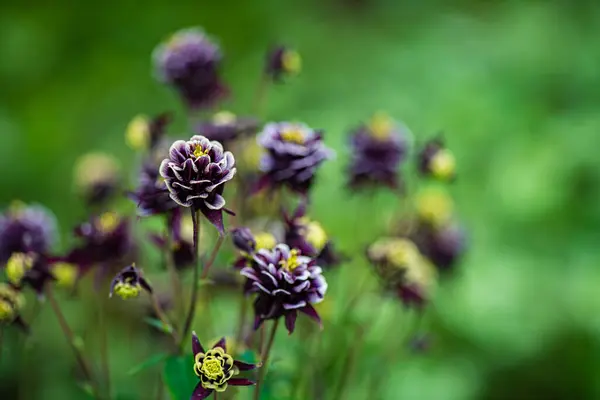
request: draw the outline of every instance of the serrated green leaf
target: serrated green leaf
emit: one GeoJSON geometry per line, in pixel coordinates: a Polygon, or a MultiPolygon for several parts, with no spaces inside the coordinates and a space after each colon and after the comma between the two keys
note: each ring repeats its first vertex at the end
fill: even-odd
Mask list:
{"type": "Polygon", "coordinates": [[[189,400],[198,381],[198,379],[193,371],[192,356],[188,355],[189,356],[172,356],[167,358],[164,365],[163,375],[165,384],[166,385],[172,400],[189,400]]]}
{"type": "Polygon", "coordinates": [[[147,359],[141,363],[135,366],[128,371],[128,375],[132,376],[144,370],[157,364],[166,359],[169,355],[165,353],[160,353],[152,356],[147,359]]]}
{"type": "Polygon", "coordinates": [[[155,328],[164,333],[171,334],[173,331],[173,327],[164,323],[160,320],[155,318],[148,317],[144,319],[145,322],[155,328]]]}

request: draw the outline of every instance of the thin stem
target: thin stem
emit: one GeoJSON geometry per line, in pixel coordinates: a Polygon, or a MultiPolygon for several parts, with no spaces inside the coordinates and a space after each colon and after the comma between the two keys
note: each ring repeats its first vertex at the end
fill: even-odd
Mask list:
{"type": "Polygon", "coordinates": [[[76,338],[53,294],[52,289],[49,285],[46,291],[46,296],[50,304],[52,309],[56,316],[60,326],[68,342],[71,347],[88,383],[92,385],[93,395],[98,396],[99,392],[93,377],[92,371],[85,357],[76,344],[76,338]]]}
{"type": "Polygon", "coordinates": [[[190,303],[183,328],[180,335],[179,348],[181,350],[184,340],[190,330],[196,307],[198,292],[199,268],[199,245],[198,241],[199,225],[199,217],[198,212],[195,208],[191,208],[191,214],[193,226],[193,249],[195,260],[194,270],[193,275],[192,292],[190,300],[190,303]]]}
{"type": "Polygon", "coordinates": [[[216,391],[212,392],[214,393],[214,397],[213,395],[214,400],[218,400],[218,392],[216,391]]]}
{"type": "Polygon", "coordinates": [[[106,315],[105,317],[106,310],[105,301],[103,300],[98,303],[99,307],[98,314],[99,319],[101,363],[102,363],[102,369],[104,377],[104,384],[107,398],[111,399],[110,372],[109,362],[108,339],[108,331],[106,323],[106,315]]]}
{"type": "Polygon", "coordinates": [[[153,308],[157,316],[163,324],[164,326],[169,327],[169,332],[173,339],[176,346],[179,342],[179,337],[174,326],[170,322],[164,311],[161,306],[155,293],[151,293],[150,295],[152,303],[153,308]]]}
{"type": "Polygon", "coordinates": [[[166,248],[164,261],[171,280],[172,291],[175,299],[175,309],[179,317],[184,313],[182,308],[183,302],[181,297],[182,293],[181,287],[181,283],[178,272],[174,264],[173,253],[172,225],[169,217],[167,217],[166,223],[167,229],[165,235],[165,248],[166,248]]]}
{"type": "Polygon", "coordinates": [[[365,333],[363,328],[359,326],[358,330],[358,334],[342,367],[342,371],[339,382],[337,387],[335,396],[332,398],[337,399],[343,399],[345,390],[348,385],[348,382],[353,372],[356,359],[359,352],[362,347],[364,335],[365,333]]]}
{"type": "Polygon", "coordinates": [[[265,377],[266,371],[268,366],[268,362],[271,350],[276,334],[277,329],[279,324],[279,319],[276,319],[273,324],[267,345],[263,350],[261,356],[261,366],[259,370],[259,376],[256,385],[253,398],[254,400],[258,400],[260,397],[260,393],[262,384],[265,377]]]}
{"type": "Polygon", "coordinates": [[[248,308],[248,300],[246,295],[242,293],[241,297],[240,308],[240,312],[238,322],[238,326],[235,341],[236,348],[238,353],[241,348],[242,347],[238,345],[242,342],[244,334],[244,329],[246,321],[248,308]]]}

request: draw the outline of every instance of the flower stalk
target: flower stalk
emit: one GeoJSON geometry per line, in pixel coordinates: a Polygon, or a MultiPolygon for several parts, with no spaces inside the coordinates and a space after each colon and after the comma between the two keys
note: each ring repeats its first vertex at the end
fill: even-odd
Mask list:
{"type": "Polygon", "coordinates": [[[259,376],[256,385],[253,398],[255,400],[259,400],[260,396],[261,387],[265,377],[272,346],[273,345],[280,319],[276,319],[273,323],[267,345],[261,349],[261,367],[259,370],[259,376]]]}

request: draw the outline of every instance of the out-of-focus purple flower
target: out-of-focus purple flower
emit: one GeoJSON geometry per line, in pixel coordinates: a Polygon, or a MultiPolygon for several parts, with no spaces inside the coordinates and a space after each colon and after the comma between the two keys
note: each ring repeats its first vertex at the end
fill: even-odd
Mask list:
{"type": "Polygon", "coordinates": [[[245,286],[246,293],[256,293],[257,295],[254,305],[255,315],[255,330],[266,320],[285,317],[285,323],[289,333],[293,333],[298,311],[302,312],[321,324],[320,318],[313,305],[322,301],[327,289],[327,282],[323,276],[321,267],[317,265],[314,259],[301,255],[298,249],[291,249],[285,244],[279,244],[272,250],[259,250],[253,254],[253,262],[239,272],[247,278],[245,286]]]}
{"type": "Polygon", "coordinates": [[[237,386],[246,386],[253,385],[256,383],[248,379],[234,377],[242,371],[246,371],[256,369],[256,365],[247,363],[233,359],[227,352],[226,338],[222,338],[210,349],[206,351],[201,344],[195,332],[192,332],[192,348],[194,360],[193,369],[199,381],[191,397],[192,400],[204,400],[214,392],[223,392],[227,389],[228,385],[237,386]]]}
{"type": "Polygon", "coordinates": [[[163,113],[151,118],[144,115],[137,115],[131,120],[127,127],[125,136],[128,146],[134,150],[141,151],[148,151],[152,152],[164,136],[165,134],[167,125],[171,122],[173,116],[169,113],[163,113]]]}
{"type": "Polygon", "coordinates": [[[195,128],[196,133],[205,137],[211,140],[215,140],[226,146],[238,138],[256,133],[258,122],[256,119],[247,117],[238,117],[233,113],[226,111],[222,111],[215,114],[211,120],[199,123],[195,128]]]}
{"type": "Polygon", "coordinates": [[[256,246],[256,241],[252,233],[249,228],[245,227],[239,227],[233,229],[231,233],[232,240],[235,247],[242,252],[249,254],[254,253],[256,246]]]}
{"type": "Polygon", "coordinates": [[[155,66],[159,80],[175,88],[191,109],[210,107],[227,93],[227,89],[220,80],[218,71],[222,57],[220,49],[201,29],[192,28],[181,30],[175,33],[167,40],[156,48],[153,55],[155,66]]]}
{"type": "Polygon", "coordinates": [[[353,132],[350,141],[351,160],[349,170],[349,186],[355,188],[367,185],[375,185],[382,184],[394,189],[400,186],[398,171],[400,164],[406,157],[408,146],[407,136],[404,129],[399,127],[390,117],[383,113],[376,113],[370,123],[359,127],[353,132]]]}
{"type": "Polygon", "coordinates": [[[265,74],[270,77],[273,81],[277,82],[281,81],[284,77],[298,74],[302,67],[302,60],[300,54],[294,50],[284,46],[277,46],[268,53],[265,65],[265,74]]]}
{"type": "Polygon", "coordinates": [[[3,265],[13,253],[29,253],[46,254],[55,240],[57,228],[55,217],[50,211],[39,205],[34,205],[28,206],[21,203],[15,203],[0,215],[0,265],[3,265]]]}
{"type": "Polygon", "coordinates": [[[5,283],[0,283],[0,326],[13,324],[26,331],[29,329],[21,317],[20,313],[25,304],[25,298],[18,288],[5,283]]]}
{"type": "Polygon", "coordinates": [[[77,191],[88,205],[93,206],[100,206],[105,204],[112,199],[119,190],[120,183],[119,166],[115,158],[108,154],[97,152],[82,155],[76,162],[74,169],[74,180],[77,191]]]}
{"type": "Polygon", "coordinates": [[[147,291],[148,293],[152,293],[152,289],[150,285],[142,275],[140,270],[134,264],[126,267],[117,274],[111,282],[109,295],[111,298],[114,293],[125,300],[138,297],[142,289],[147,291]]]}
{"type": "Polygon", "coordinates": [[[261,160],[260,168],[263,174],[257,185],[256,191],[269,187],[273,189],[286,186],[293,191],[306,195],[314,180],[317,168],[326,160],[333,156],[334,152],[325,146],[322,140],[322,131],[316,131],[304,124],[287,122],[268,123],[258,138],[259,144],[266,150],[261,160]]]}
{"type": "Polygon", "coordinates": [[[169,190],[168,190],[164,180],[160,175],[158,167],[152,162],[148,161],[143,165],[140,173],[138,186],[135,192],[131,193],[130,197],[136,202],[137,206],[138,215],[142,216],[159,215],[167,214],[178,208],[178,204],[171,199],[169,190]]]}
{"type": "Polygon", "coordinates": [[[164,180],[171,197],[179,205],[201,211],[208,220],[219,230],[220,234],[224,234],[222,211],[230,212],[225,207],[225,200],[223,196],[224,184],[232,179],[236,172],[234,155],[230,152],[223,150],[223,146],[218,142],[209,140],[203,136],[195,135],[188,141],[179,140],[173,143],[170,149],[169,158],[162,161],[159,171],[164,180]]]}
{"type": "Polygon", "coordinates": [[[297,208],[293,214],[284,213],[285,235],[285,243],[292,248],[296,248],[300,250],[302,254],[315,258],[318,264],[324,268],[334,266],[340,263],[344,257],[334,251],[333,245],[324,229],[319,222],[309,219],[306,215],[306,205],[303,201],[297,208]]]}
{"type": "Polygon", "coordinates": [[[446,147],[442,138],[439,137],[426,143],[422,150],[420,152],[418,158],[418,168],[422,175],[432,177],[441,181],[450,181],[455,178],[456,170],[456,161],[453,153],[446,147]]]}
{"type": "Polygon", "coordinates": [[[466,236],[464,231],[457,223],[452,223],[442,226],[438,226],[420,225],[414,235],[414,239],[423,254],[441,271],[450,270],[454,267],[464,253],[466,248],[466,236]]]}

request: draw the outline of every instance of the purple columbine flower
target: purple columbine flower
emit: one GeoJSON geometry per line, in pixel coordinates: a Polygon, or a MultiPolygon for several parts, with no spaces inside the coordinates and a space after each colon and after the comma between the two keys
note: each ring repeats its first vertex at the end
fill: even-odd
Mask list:
{"type": "Polygon", "coordinates": [[[407,137],[406,132],[398,127],[386,114],[378,113],[372,119],[370,123],[359,127],[353,132],[350,141],[351,160],[349,168],[349,186],[355,188],[367,185],[373,185],[382,184],[394,189],[399,188],[398,167],[405,157],[407,152],[407,137]]]}
{"type": "Polygon", "coordinates": [[[268,53],[265,65],[265,74],[271,78],[274,82],[279,82],[286,76],[296,75],[300,72],[302,65],[302,60],[300,54],[296,51],[285,46],[277,46],[268,53]]]}
{"type": "Polygon", "coordinates": [[[260,168],[263,174],[259,181],[255,190],[260,190],[266,187],[277,188],[285,186],[298,193],[307,194],[314,180],[317,168],[326,160],[334,155],[333,151],[325,146],[322,140],[322,131],[316,131],[304,124],[287,122],[268,123],[258,138],[258,142],[264,149],[266,153],[261,160],[260,168]]]}
{"type": "Polygon", "coordinates": [[[125,300],[138,297],[142,290],[146,290],[149,294],[153,292],[152,288],[146,279],[142,275],[141,271],[134,264],[124,268],[112,280],[110,287],[109,297],[115,294],[125,300]]]}
{"type": "Polygon", "coordinates": [[[441,181],[452,181],[456,175],[456,161],[453,153],[445,146],[442,136],[428,141],[418,155],[418,167],[419,171],[423,176],[432,177],[441,181]]]}
{"type": "Polygon", "coordinates": [[[46,254],[55,240],[57,227],[54,215],[44,207],[37,205],[26,206],[20,203],[15,203],[0,216],[0,265],[3,265],[10,257],[14,253],[29,253],[46,254]]]}
{"type": "Polygon", "coordinates": [[[168,214],[177,209],[178,204],[172,200],[164,180],[160,175],[157,167],[154,162],[148,161],[142,167],[139,178],[139,182],[136,191],[130,194],[131,199],[137,203],[137,207],[138,215],[142,216],[159,215],[168,214]]]}
{"type": "Polygon", "coordinates": [[[200,29],[192,28],[181,30],[175,33],[167,40],[156,48],[153,55],[155,67],[160,80],[176,89],[190,108],[195,109],[208,107],[212,105],[227,93],[227,89],[221,82],[218,71],[222,56],[219,47],[200,29]]]}
{"type": "Polygon", "coordinates": [[[243,268],[240,273],[247,278],[245,286],[246,293],[256,293],[257,297],[254,303],[255,317],[255,330],[266,320],[285,317],[285,323],[289,333],[293,333],[298,311],[303,312],[320,324],[321,320],[313,305],[322,301],[327,289],[327,282],[323,276],[321,267],[317,265],[314,259],[302,255],[298,249],[291,249],[285,244],[279,244],[272,250],[262,249],[253,254],[253,261],[250,265],[243,268]]]}
{"type": "Polygon", "coordinates": [[[256,369],[256,365],[247,363],[233,359],[231,355],[227,354],[227,347],[225,338],[221,338],[212,348],[206,351],[201,344],[195,332],[192,332],[193,370],[199,380],[191,397],[192,400],[202,400],[211,395],[214,391],[219,392],[223,392],[227,389],[228,385],[237,386],[249,386],[256,383],[246,378],[239,378],[235,377],[242,371],[246,371],[256,369]]]}
{"type": "Polygon", "coordinates": [[[169,158],[162,161],[159,171],[164,180],[171,197],[179,205],[201,211],[208,220],[219,230],[220,234],[224,234],[222,211],[231,212],[225,208],[226,201],[223,196],[224,184],[232,179],[236,172],[234,155],[230,152],[223,150],[223,146],[218,142],[209,140],[203,136],[195,135],[188,141],[179,140],[173,143],[170,149],[169,158]]]}
{"type": "Polygon", "coordinates": [[[457,223],[450,223],[442,226],[436,226],[421,224],[414,234],[414,239],[423,254],[441,271],[447,271],[452,269],[456,264],[464,253],[466,248],[466,236],[464,231],[457,223]]]}
{"type": "Polygon", "coordinates": [[[211,120],[200,122],[195,128],[196,133],[204,136],[210,140],[215,140],[226,146],[238,138],[255,134],[257,129],[258,123],[257,119],[246,117],[238,117],[233,113],[226,111],[215,113],[211,120]]]}

